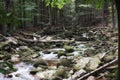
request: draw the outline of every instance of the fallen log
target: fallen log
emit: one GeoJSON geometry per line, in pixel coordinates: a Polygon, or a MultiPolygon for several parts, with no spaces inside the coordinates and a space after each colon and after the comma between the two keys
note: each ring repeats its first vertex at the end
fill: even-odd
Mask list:
{"type": "Polygon", "coordinates": [[[42,40],[36,40],[28,39],[17,37],[15,37],[15,38],[24,42],[33,43],[40,43],[53,42],[74,42],[74,39],[70,40],[44,40],[46,39],[42,40]]]}

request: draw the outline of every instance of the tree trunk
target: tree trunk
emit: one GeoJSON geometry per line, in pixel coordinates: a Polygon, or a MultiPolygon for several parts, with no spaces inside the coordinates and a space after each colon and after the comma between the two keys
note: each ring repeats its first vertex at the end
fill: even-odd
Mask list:
{"type": "MultiPolygon", "coordinates": [[[[15,1],[11,0],[9,1],[7,7],[8,5],[7,11],[13,15],[14,13],[14,2],[15,1]]],[[[8,29],[9,31],[7,32],[12,32],[14,28],[14,27],[11,23],[8,23],[7,27],[8,25],[8,29]]]]}
{"type": "MultiPolygon", "coordinates": [[[[34,15],[34,20],[33,23],[35,28],[37,25],[37,19],[38,21],[37,16],[38,15],[34,15]]],[[[36,0],[35,1],[36,5],[38,6],[38,2],[40,1],[36,0]]],[[[37,7],[36,7],[37,10],[39,8],[37,7]]],[[[35,9],[34,12],[37,12],[35,9]]]]}
{"type": "Polygon", "coordinates": [[[109,2],[104,2],[103,11],[103,19],[106,27],[107,25],[108,27],[108,19],[109,11],[108,6],[109,8],[109,2]]]}
{"type": "MultiPolygon", "coordinates": [[[[116,7],[117,11],[118,21],[118,29],[119,31],[117,32],[120,32],[120,28],[119,30],[120,24],[120,9],[119,0],[115,0],[116,7]]],[[[119,74],[120,72],[120,68],[118,68],[118,75],[116,76],[118,76],[117,80],[119,80],[120,78],[119,74]]],[[[119,48],[118,51],[119,49],[118,53],[118,57],[120,57],[120,52],[119,54],[120,50],[119,48]]],[[[119,60],[117,61],[120,61],[120,58],[118,58],[119,60]]],[[[120,67],[120,64],[118,64],[119,65],[120,67]]],[[[120,38],[120,35],[119,36],[120,38]]],[[[119,43],[120,45],[120,42],[119,43]]]]}
{"type": "Polygon", "coordinates": [[[23,6],[24,4],[25,6],[25,0],[20,0],[21,4],[21,8],[20,6],[21,10],[21,17],[19,18],[22,18],[21,21],[22,22],[21,27],[24,28],[25,26],[25,19],[24,21],[25,15],[25,10],[23,6]]]}
{"type": "Polygon", "coordinates": [[[115,13],[114,15],[115,11],[114,6],[114,1],[113,0],[111,1],[112,13],[111,11],[112,15],[112,28],[115,28],[115,13]]]}
{"type": "MultiPolygon", "coordinates": [[[[7,0],[3,0],[3,9],[7,11],[8,6],[6,5],[8,5],[8,1],[7,0]]],[[[7,24],[3,24],[5,25],[2,25],[2,34],[6,34],[7,30],[7,24]]]]}

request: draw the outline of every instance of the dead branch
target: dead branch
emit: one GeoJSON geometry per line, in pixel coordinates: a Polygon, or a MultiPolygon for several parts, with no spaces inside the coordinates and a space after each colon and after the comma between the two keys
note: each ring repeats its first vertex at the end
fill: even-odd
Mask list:
{"type": "Polygon", "coordinates": [[[33,37],[41,38],[41,36],[36,34],[32,34],[23,32],[19,32],[20,34],[33,37]]]}

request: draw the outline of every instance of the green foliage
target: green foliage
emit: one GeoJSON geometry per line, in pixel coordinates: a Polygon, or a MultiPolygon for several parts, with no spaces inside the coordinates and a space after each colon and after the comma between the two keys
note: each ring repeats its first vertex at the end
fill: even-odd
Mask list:
{"type": "Polygon", "coordinates": [[[9,24],[9,22],[12,26],[16,27],[20,25],[20,21],[31,21],[32,20],[32,16],[36,15],[38,13],[33,12],[36,10],[36,4],[31,0],[27,0],[23,3],[25,4],[19,4],[20,0],[16,0],[16,2],[14,4],[13,12],[9,12],[6,10],[4,10],[2,3],[2,1],[0,1],[0,24],[5,25],[9,24]],[[27,14],[25,16],[21,16],[20,13],[24,12],[23,11],[27,14]],[[22,7],[22,11],[21,9],[22,7]]]}
{"type": "Polygon", "coordinates": [[[25,8],[25,11],[31,11],[35,10],[36,4],[33,2],[29,2],[25,1],[25,5],[22,6],[25,8]]]}
{"type": "Polygon", "coordinates": [[[13,14],[15,13],[8,12],[4,10],[1,8],[0,11],[0,24],[1,24],[5,25],[10,23],[14,26],[16,26],[14,27],[18,26],[18,22],[17,17],[13,14]]]}
{"type": "MultiPolygon", "coordinates": [[[[46,2],[46,6],[52,5],[50,6],[53,7],[57,7],[58,9],[62,9],[63,8],[65,4],[67,4],[71,2],[71,0],[44,0],[46,2]]],[[[43,1],[43,0],[42,0],[42,1],[43,1]]]]}
{"type": "Polygon", "coordinates": [[[37,12],[36,6],[37,8],[37,6],[33,0],[25,0],[24,4],[18,4],[22,1],[18,0],[17,0],[15,4],[15,14],[16,14],[19,21],[30,21],[34,18],[32,16],[39,14],[37,12]],[[23,12],[25,12],[25,14],[23,17],[23,12]],[[21,14],[20,15],[20,13],[21,13],[21,14]]]}
{"type": "Polygon", "coordinates": [[[103,6],[105,2],[110,2],[110,0],[85,0],[86,3],[89,3],[95,5],[96,8],[99,9],[103,7],[101,6],[103,6]]]}

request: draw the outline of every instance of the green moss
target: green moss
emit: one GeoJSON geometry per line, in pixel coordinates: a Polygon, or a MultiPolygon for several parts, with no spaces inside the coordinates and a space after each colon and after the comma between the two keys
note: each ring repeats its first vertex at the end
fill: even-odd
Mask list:
{"type": "Polygon", "coordinates": [[[58,54],[58,57],[63,56],[67,56],[67,55],[64,51],[60,51],[56,54],[58,54]]]}
{"type": "Polygon", "coordinates": [[[70,46],[65,45],[64,47],[66,52],[70,53],[74,51],[74,48],[70,46]]]}

